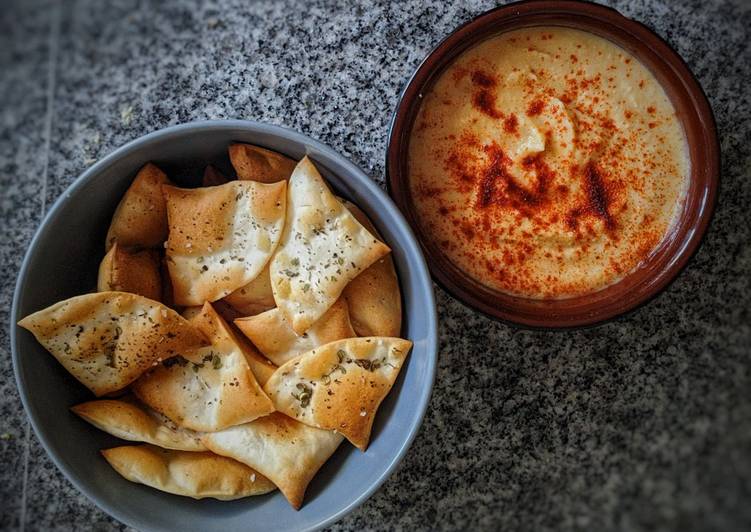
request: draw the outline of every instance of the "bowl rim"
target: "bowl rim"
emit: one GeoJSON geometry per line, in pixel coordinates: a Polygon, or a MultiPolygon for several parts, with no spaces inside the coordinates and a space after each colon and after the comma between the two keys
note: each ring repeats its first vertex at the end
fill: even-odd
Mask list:
{"type": "MultiPolygon", "coordinates": [[[[453,297],[466,306],[502,323],[520,328],[542,330],[561,330],[592,327],[623,317],[648,303],[666,290],[687,266],[702,244],[715,211],[719,193],[721,169],[720,145],[714,113],[704,90],[687,64],[671,45],[645,24],[627,17],[613,8],[586,0],[521,0],[486,10],[454,28],[428,52],[403,86],[390,122],[385,163],[387,189],[415,231],[428,263],[433,280],[453,297]],[[672,251],[662,268],[652,274],[653,282],[631,301],[620,305],[613,303],[602,312],[589,310],[576,315],[546,314],[545,304],[568,300],[535,300],[503,294],[481,285],[427,244],[411,203],[407,172],[403,172],[410,132],[424,92],[444,69],[462,53],[490,36],[519,28],[544,24],[524,24],[525,18],[544,15],[558,15],[562,20],[549,25],[578,28],[571,21],[583,15],[603,22],[600,35],[605,37],[617,30],[633,42],[642,41],[659,51],[661,65],[685,91],[692,115],[686,120],[695,120],[705,143],[706,160],[701,159],[705,184],[696,194],[703,192],[697,218],[690,224],[679,248],[672,251]],[[492,304],[502,299],[512,310],[507,310],[492,304]],[[492,27],[502,22],[505,26],[494,33],[492,27]],[[526,315],[520,312],[521,305],[526,305],[526,315]],[[536,314],[529,314],[534,305],[538,310],[536,314]]],[[[583,298],[609,290],[630,277],[631,272],[622,279],[600,291],[584,294],[583,298]]],[[[688,194],[679,221],[685,218],[690,197],[688,194]]],[[[692,157],[689,179],[693,181],[695,164],[692,157]]],[[[657,249],[661,249],[668,239],[664,239],[657,249]]],[[[631,52],[641,63],[639,53],[631,52]]]]}
{"type": "Polygon", "coordinates": [[[423,253],[414,232],[390,197],[354,163],[325,144],[308,136],[288,128],[259,121],[234,119],[236,120],[200,120],[183,123],[156,130],[136,138],[115,149],[83,172],[64,190],[47,211],[38,226],[27,248],[16,280],[10,316],[10,334],[11,354],[16,385],[28,420],[42,446],[55,465],[74,486],[98,507],[124,524],[143,530],[149,529],[148,523],[135,521],[115,506],[105,503],[76,475],[67,468],[64,457],[48,445],[44,427],[40,426],[33,412],[28,386],[20,373],[19,364],[18,328],[17,324],[21,287],[25,284],[31,262],[43,230],[68,201],[71,195],[115,161],[132,153],[153,141],[191,130],[242,129],[256,133],[261,132],[302,144],[307,148],[334,160],[345,169],[345,174],[361,182],[370,195],[378,197],[386,208],[385,217],[402,226],[407,237],[406,244],[418,262],[410,262],[410,268],[417,271],[421,287],[429,303],[429,308],[422,309],[426,318],[427,332],[424,344],[428,355],[427,365],[429,378],[422,390],[415,409],[418,413],[417,421],[410,428],[405,438],[380,475],[366,490],[337,512],[310,525],[306,530],[319,530],[338,521],[353,511],[371,497],[394,472],[405,456],[420,430],[431,399],[437,370],[438,348],[438,321],[434,290],[423,253]]]}

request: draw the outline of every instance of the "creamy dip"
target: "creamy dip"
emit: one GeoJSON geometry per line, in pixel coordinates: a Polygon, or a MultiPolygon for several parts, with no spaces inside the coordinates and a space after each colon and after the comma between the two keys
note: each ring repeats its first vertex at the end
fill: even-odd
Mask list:
{"type": "Polygon", "coordinates": [[[672,104],[655,77],[629,53],[603,38],[581,31],[557,27],[521,29],[496,36],[463,53],[440,77],[424,98],[411,134],[409,149],[409,186],[423,231],[455,265],[483,284],[500,291],[531,298],[565,298],[596,291],[618,281],[644,261],[667,236],[683,204],[689,172],[686,140],[672,104]]]}

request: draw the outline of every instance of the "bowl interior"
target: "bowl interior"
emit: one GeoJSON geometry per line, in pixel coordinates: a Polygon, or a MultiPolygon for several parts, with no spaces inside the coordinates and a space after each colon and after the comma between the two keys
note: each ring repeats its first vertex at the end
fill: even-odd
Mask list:
{"type": "Polygon", "coordinates": [[[136,528],[154,530],[303,530],[317,528],[338,519],[367,498],[388,476],[403,455],[419,428],[432,388],[437,352],[436,317],[431,283],[416,240],[396,208],[382,191],[352,164],[318,142],[281,128],[246,121],[190,123],[147,135],[114,152],[82,175],[62,196],[48,214],[33,241],[20,272],[11,320],[13,358],[20,392],[35,431],[54,461],[79,489],[110,514],[136,528]],[[99,454],[99,449],[125,444],[77,418],[67,408],[93,397],[26,331],[14,325],[21,318],[54,302],[95,289],[98,265],[104,253],[104,239],[113,211],[138,169],[149,160],[160,166],[180,185],[197,184],[206,163],[228,168],[227,147],[231,141],[249,142],[282,152],[296,159],[308,154],[337,193],[356,203],[368,214],[391,248],[402,288],[404,315],[403,335],[415,343],[393,389],[380,408],[375,421],[370,448],[363,454],[345,441],[310,484],[302,510],[294,511],[278,491],[268,495],[229,502],[206,499],[201,501],[170,495],[122,479],[99,454]]]}
{"type": "Polygon", "coordinates": [[[493,317],[531,327],[559,328],[588,325],[617,316],[647,301],[673,280],[697,248],[709,222],[713,210],[719,176],[719,148],[713,115],[703,91],[683,61],[664,41],[643,25],[624,17],[613,9],[585,2],[571,1],[532,1],[512,4],[489,11],[454,31],[427,56],[407,85],[393,119],[387,158],[387,181],[391,194],[415,230],[427,256],[433,276],[449,292],[463,302],[493,317]],[[422,99],[446,67],[465,51],[486,39],[508,30],[541,26],[562,26],[587,31],[607,39],[628,51],[650,69],[664,88],[673,105],[686,135],[691,167],[687,197],[675,228],[640,266],[618,282],[600,291],[569,299],[539,300],[517,297],[494,290],[474,280],[449,261],[439,247],[421,226],[414,209],[408,181],[408,157],[410,136],[422,99]]]}

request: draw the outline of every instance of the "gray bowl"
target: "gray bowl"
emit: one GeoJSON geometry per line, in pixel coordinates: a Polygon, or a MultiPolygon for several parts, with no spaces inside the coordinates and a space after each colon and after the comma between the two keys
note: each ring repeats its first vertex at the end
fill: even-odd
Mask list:
{"type": "Polygon", "coordinates": [[[394,470],[416,436],[428,404],[435,374],[437,354],[437,317],[432,285],[419,245],[407,223],[387,195],[358,168],[326,146],[303,135],[279,127],[247,121],[211,121],[179,125],[146,135],[120,148],[84,172],[55,203],[38,229],[21,267],[11,313],[11,342],[14,367],[20,395],[34,430],[52,460],[81,492],[118,520],[142,530],[222,531],[241,530],[309,530],[323,527],[343,517],[372,495],[394,470]],[[139,168],[149,160],[160,166],[180,185],[196,184],[207,162],[227,168],[226,148],[231,141],[249,142],[276,150],[297,159],[307,153],[338,194],[356,203],[368,214],[391,248],[402,287],[404,310],[403,336],[415,343],[393,389],[379,409],[368,450],[364,454],[345,442],[311,482],[302,508],[295,512],[279,492],[226,503],[207,498],[199,501],[167,494],[123,479],[101,457],[98,450],[124,443],[84,422],[68,411],[68,407],[93,397],[60,364],[36,342],[31,334],[15,325],[20,318],[63,299],[94,289],[105,236],[113,210],[139,168]]]}

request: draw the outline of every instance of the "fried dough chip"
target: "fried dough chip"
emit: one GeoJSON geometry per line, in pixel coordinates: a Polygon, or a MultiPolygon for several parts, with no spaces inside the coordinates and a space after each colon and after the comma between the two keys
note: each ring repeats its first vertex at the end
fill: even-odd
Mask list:
{"type": "Polygon", "coordinates": [[[220,186],[195,189],[184,189],[168,186],[163,187],[166,200],[169,224],[169,236],[167,242],[167,260],[173,287],[175,303],[182,306],[201,305],[206,301],[214,301],[249,283],[260,274],[279,243],[285,219],[286,183],[264,184],[248,181],[233,181],[220,186]]]}
{"type": "Polygon", "coordinates": [[[230,180],[215,167],[211,165],[205,166],[205,169],[202,178],[202,187],[216,186],[221,185],[226,183],[230,180]]]}
{"type": "Polygon", "coordinates": [[[281,366],[266,384],[264,388],[273,401],[277,410],[303,423],[323,429],[336,430],[361,450],[365,450],[368,444],[373,421],[378,407],[390,390],[412,345],[410,341],[398,338],[369,337],[342,340],[330,343],[305,353],[281,366]]]}
{"type": "Polygon", "coordinates": [[[171,308],[175,308],[174,293],[172,285],[172,281],[169,272],[168,264],[166,259],[166,255],[162,254],[161,258],[159,271],[160,273],[162,289],[161,301],[167,306],[171,308]]]}
{"type": "MultiPolygon", "coordinates": [[[[236,342],[242,351],[250,368],[259,384],[263,386],[275,371],[278,367],[273,362],[261,354],[255,346],[249,342],[234,324],[230,321],[239,318],[231,307],[223,309],[220,301],[212,303],[213,308],[220,317],[224,320],[224,324],[232,335],[232,339],[236,342]],[[230,314],[236,314],[231,317],[230,314]]],[[[181,314],[189,321],[200,315],[203,311],[203,307],[194,306],[185,308],[181,314]]]]}
{"type": "Polygon", "coordinates": [[[345,286],[361,272],[389,252],[389,248],[364,228],[332,193],[311,161],[306,156],[298,164],[290,179],[287,202],[287,218],[281,242],[271,261],[270,272],[274,297],[277,305],[296,333],[302,334],[319,319],[339,297],[345,286]]]}
{"type": "Polygon", "coordinates": [[[169,359],[179,354],[184,354],[208,344],[202,333],[173,310],[155,301],[133,294],[121,292],[100,292],[70,298],[28,316],[19,322],[20,326],[32,332],[40,343],[76,378],[98,396],[122,389],[159,361],[169,359]]]}
{"type": "MultiPolygon", "coordinates": [[[[258,383],[262,386],[269,380],[278,367],[272,361],[265,357],[249,342],[240,334],[236,334],[235,337],[245,356],[246,360],[258,383]]],[[[228,323],[228,325],[231,329],[234,326],[228,323]]]]}
{"type": "Polygon", "coordinates": [[[237,426],[218,432],[202,435],[202,442],[215,453],[235,459],[262,473],[276,485],[294,508],[299,509],[302,503],[307,486],[319,469],[334,452],[344,438],[335,432],[307,426],[279,413],[275,413],[250,423],[237,426]]]}
{"type": "Polygon", "coordinates": [[[73,406],[71,410],[83,419],[101,430],[124,440],[149,443],[162,448],[187,451],[207,451],[206,447],[200,442],[200,434],[177,426],[164,416],[130,398],[116,400],[106,399],[91,401],[73,406]]]}
{"type": "Polygon", "coordinates": [[[221,500],[232,500],[254,495],[269,493],[275,489],[274,484],[262,475],[249,467],[234,460],[208,452],[190,452],[175,450],[168,450],[149,445],[117,447],[100,451],[104,457],[117,472],[129,481],[140,483],[165,492],[199,499],[204,498],[213,498],[221,500]]]}
{"type": "Polygon", "coordinates": [[[123,249],[115,242],[100,264],[98,275],[97,290],[101,292],[106,291],[119,291],[133,293],[160,302],[162,298],[162,284],[160,270],[161,259],[157,250],[147,249],[135,252],[123,249]]]}
{"type": "Polygon", "coordinates": [[[203,310],[203,306],[190,306],[182,309],[181,314],[186,320],[190,321],[195,317],[201,314],[203,310]]]}
{"type": "Polygon", "coordinates": [[[263,271],[251,282],[226,296],[223,300],[244,316],[255,315],[275,307],[275,303],[272,289],[269,268],[268,263],[263,271]]]}
{"type": "MultiPolygon", "coordinates": [[[[401,296],[399,283],[392,258],[390,254],[378,260],[352,280],[343,290],[342,295],[349,305],[350,317],[354,329],[358,336],[373,336],[396,337],[400,334],[402,317],[401,296]]],[[[377,238],[381,238],[371,221],[359,207],[345,200],[344,204],[356,219],[377,238]]]]}
{"type": "Polygon", "coordinates": [[[296,165],[295,161],[274,151],[252,145],[239,143],[231,144],[228,151],[231,162],[240,180],[250,180],[265,183],[273,183],[289,179],[296,165]]]}
{"type": "Polygon", "coordinates": [[[320,319],[300,337],[295,333],[278,308],[273,309],[254,316],[239,318],[234,323],[252,342],[263,354],[277,365],[281,365],[301,354],[322,345],[336,340],[355,337],[355,333],[350,322],[350,317],[346,302],[340,298],[320,319]]]}
{"type": "Polygon", "coordinates": [[[113,216],[106,238],[106,248],[107,252],[116,241],[123,247],[155,248],[160,247],[166,239],[168,231],[166,209],[161,187],[172,183],[165,174],[154,164],[148,162],[138,173],[118,205],[113,216]]]}
{"type": "Polygon", "coordinates": [[[244,315],[238,311],[233,307],[221,299],[212,303],[212,305],[216,311],[226,322],[231,323],[236,319],[244,315]]]}
{"type": "Polygon", "coordinates": [[[208,301],[199,315],[193,317],[190,322],[211,340],[211,345],[188,355],[166,361],[137,380],[132,387],[134,393],[142,402],[165,415],[179,425],[197,431],[216,431],[230,426],[248,422],[274,411],[273,405],[261,388],[236,337],[208,301]]]}
{"type": "Polygon", "coordinates": [[[224,309],[222,302],[216,302],[210,305],[211,310],[205,304],[199,313],[195,313],[188,319],[207,335],[212,336],[215,329],[221,329],[240,349],[243,353],[250,368],[259,384],[263,386],[278,367],[272,361],[262,355],[238,330],[231,322],[238,316],[228,316],[232,309],[224,309]],[[206,315],[198,316],[206,309],[206,315]],[[197,320],[193,321],[197,316],[197,320]]]}

